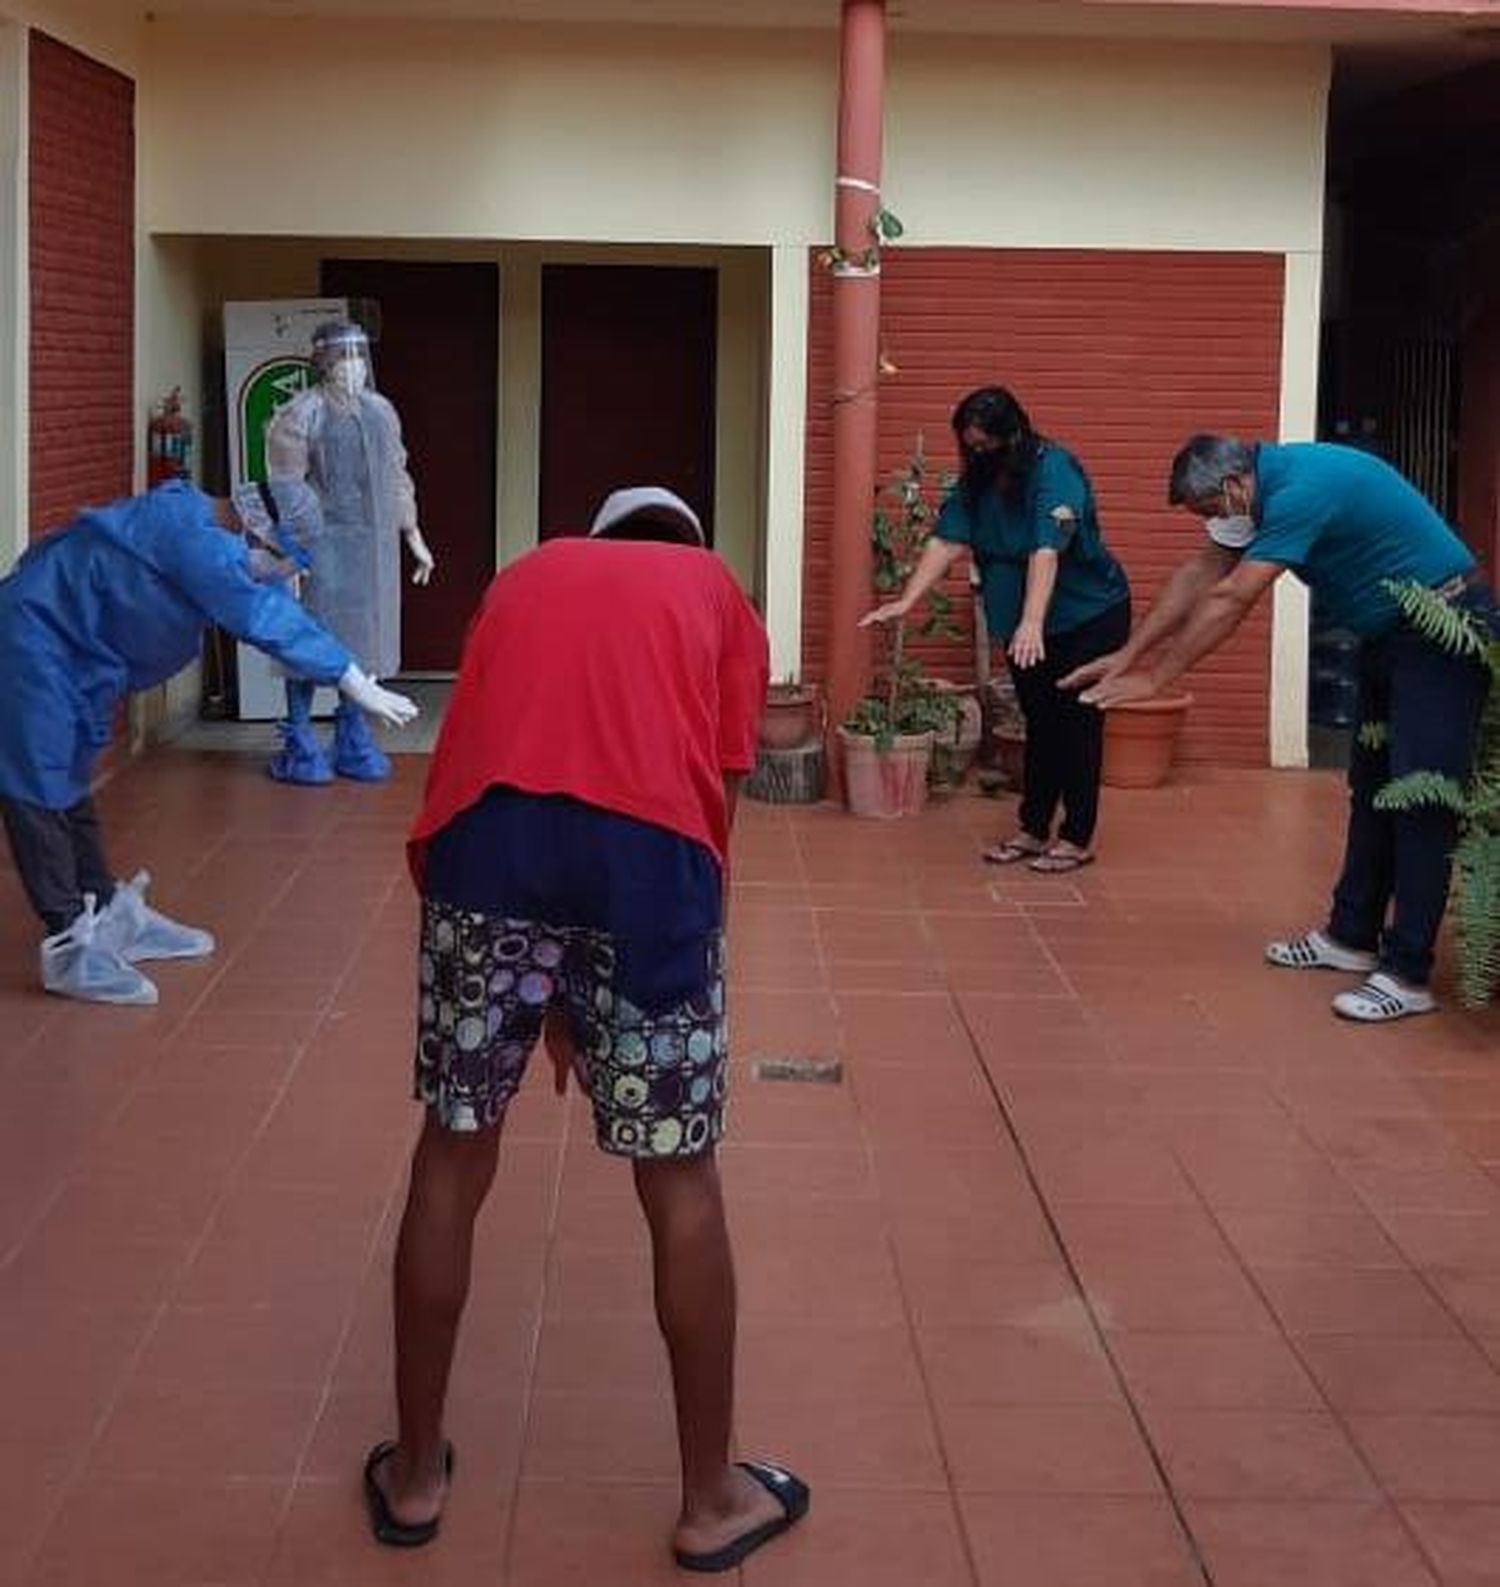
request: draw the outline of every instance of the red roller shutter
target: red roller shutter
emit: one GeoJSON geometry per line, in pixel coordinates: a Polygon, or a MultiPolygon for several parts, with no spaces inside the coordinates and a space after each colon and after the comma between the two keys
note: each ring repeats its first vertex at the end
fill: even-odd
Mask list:
{"type": "Polygon", "coordinates": [[[67,520],[81,505],[109,500],[130,492],[134,450],[133,344],[134,340],[134,89],[131,80],[39,32],[31,33],[29,50],[30,400],[30,502],[32,535],[39,535],[67,520]]]}
{"type": "MultiPolygon", "coordinates": [[[[903,463],[919,430],[925,433],[929,457],[946,470],[954,465],[948,417],[958,396],[993,381],[1012,386],[1040,428],[1077,452],[1093,478],[1107,539],[1128,570],[1138,613],[1148,603],[1165,574],[1196,541],[1192,520],[1165,507],[1165,480],[1171,455],[1190,433],[1203,429],[1271,439],[1278,430],[1283,271],[1281,255],[1122,251],[984,250],[912,247],[886,253],[882,296],[885,349],[899,371],[880,386],[880,462],[883,478],[903,463]]],[[[1184,744],[1185,757],[1230,765],[1264,765],[1268,757],[1269,603],[1264,601],[1235,640],[1196,670],[1189,684],[1197,698],[1184,744]]],[[[829,568],[831,348],[830,278],[814,257],[810,334],[803,661],[809,676],[820,677],[825,663],[829,568]]],[[[971,675],[971,642],[942,646],[931,656],[951,677],[971,675]]]]}

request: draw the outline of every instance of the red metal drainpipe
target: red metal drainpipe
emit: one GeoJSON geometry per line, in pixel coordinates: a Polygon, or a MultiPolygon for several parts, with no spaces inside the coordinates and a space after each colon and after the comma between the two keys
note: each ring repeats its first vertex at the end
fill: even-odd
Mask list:
{"type": "MultiPolygon", "coordinates": [[[[830,733],[864,692],[868,684],[871,650],[870,633],[857,624],[872,602],[872,555],[870,538],[877,472],[877,395],[880,319],[879,268],[853,263],[873,245],[872,223],[880,204],[885,56],[885,0],[843,0],[835,241],[839,254],[833,266],[834,406],[832,420],[833,500],[827,654],[830,733]]],[[[830,780],[835,790],[842,789],[842,766],[836,743],[829,743],[830,780]]]]}

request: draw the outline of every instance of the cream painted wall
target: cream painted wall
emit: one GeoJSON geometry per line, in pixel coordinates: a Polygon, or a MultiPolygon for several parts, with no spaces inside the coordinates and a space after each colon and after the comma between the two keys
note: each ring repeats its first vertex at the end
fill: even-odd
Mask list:
{"type": "Polygon", "coordinates": [[[136,75],[145,28],[138,9],[126,4],[99,5],[88,0],[4,0],[0,5],[0,21],[7,19],[42,30],[54,38],[130,76],[136,75]]]}
{"type": "MultiPolygon", "coordinates": [[[[160,19],[146,29],[142,105],[145,213],[152,231],[735,244],[816,243],[829,235],[837,86],[836,38],[829,33],[367,23],[356,35],[333,23],[289,19],[274,26],[160,19]]],[[[917,244],[1297,249],[1314,246],[1321,207],[1320,131],[1327,52],[1321,47],[897,36],[891,40],[886,193],[917,244]]]]}

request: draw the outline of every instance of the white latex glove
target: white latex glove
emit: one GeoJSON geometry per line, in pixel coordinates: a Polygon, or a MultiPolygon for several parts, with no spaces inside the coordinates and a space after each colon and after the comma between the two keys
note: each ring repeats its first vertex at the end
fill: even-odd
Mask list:
{"type": "Polygon", "coordinates": [[[409,551],[415,563],[412,575],[412,584],[423,586],[429,582],[435,569],[435,560],[420,530],[415,527],[409,527],[403,531],[409,551]]]}
{"type": "Polygon", "coordinates": [[[416,703],[406,696],[383,688],[365,674],[356,666],[351,665],[340,679],[338,686],[341,692],[364,711],[391,727],[403,727],[417,717],[419,709],[416,703]]]}

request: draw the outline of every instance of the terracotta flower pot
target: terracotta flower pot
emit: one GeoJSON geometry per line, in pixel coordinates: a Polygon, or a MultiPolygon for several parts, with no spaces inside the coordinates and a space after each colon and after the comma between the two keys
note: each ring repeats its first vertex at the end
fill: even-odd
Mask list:
{"type": "Polygon", "coordinates": [[[815,686],[790,683],[777,683],[770,687],[759,733],[759,742],[762,747],[775,750],[785,750],[799,748],[822,736],[824,728],[824,710],[819,691],[815,686]]]}
{"type": "Polygon", "coordinates": [[[837,732],[844,756],[846,802],[851,815],[887,819],[919,813],[926,804],[928,771],[933,745],[933,733],[898,735],[888,749],[878,749],[874,737],[852,733],[842,726],[837,732]]]}
{"type": "Polygon", "coordinates": [[[1106,712],[1102,777],[1104,785],[1120,788],[1152,788],[1163,784],[1170,771],[1180,730],[1193,697],[1184,693],[1162,696],[1111,708],[1106,712]]]}

